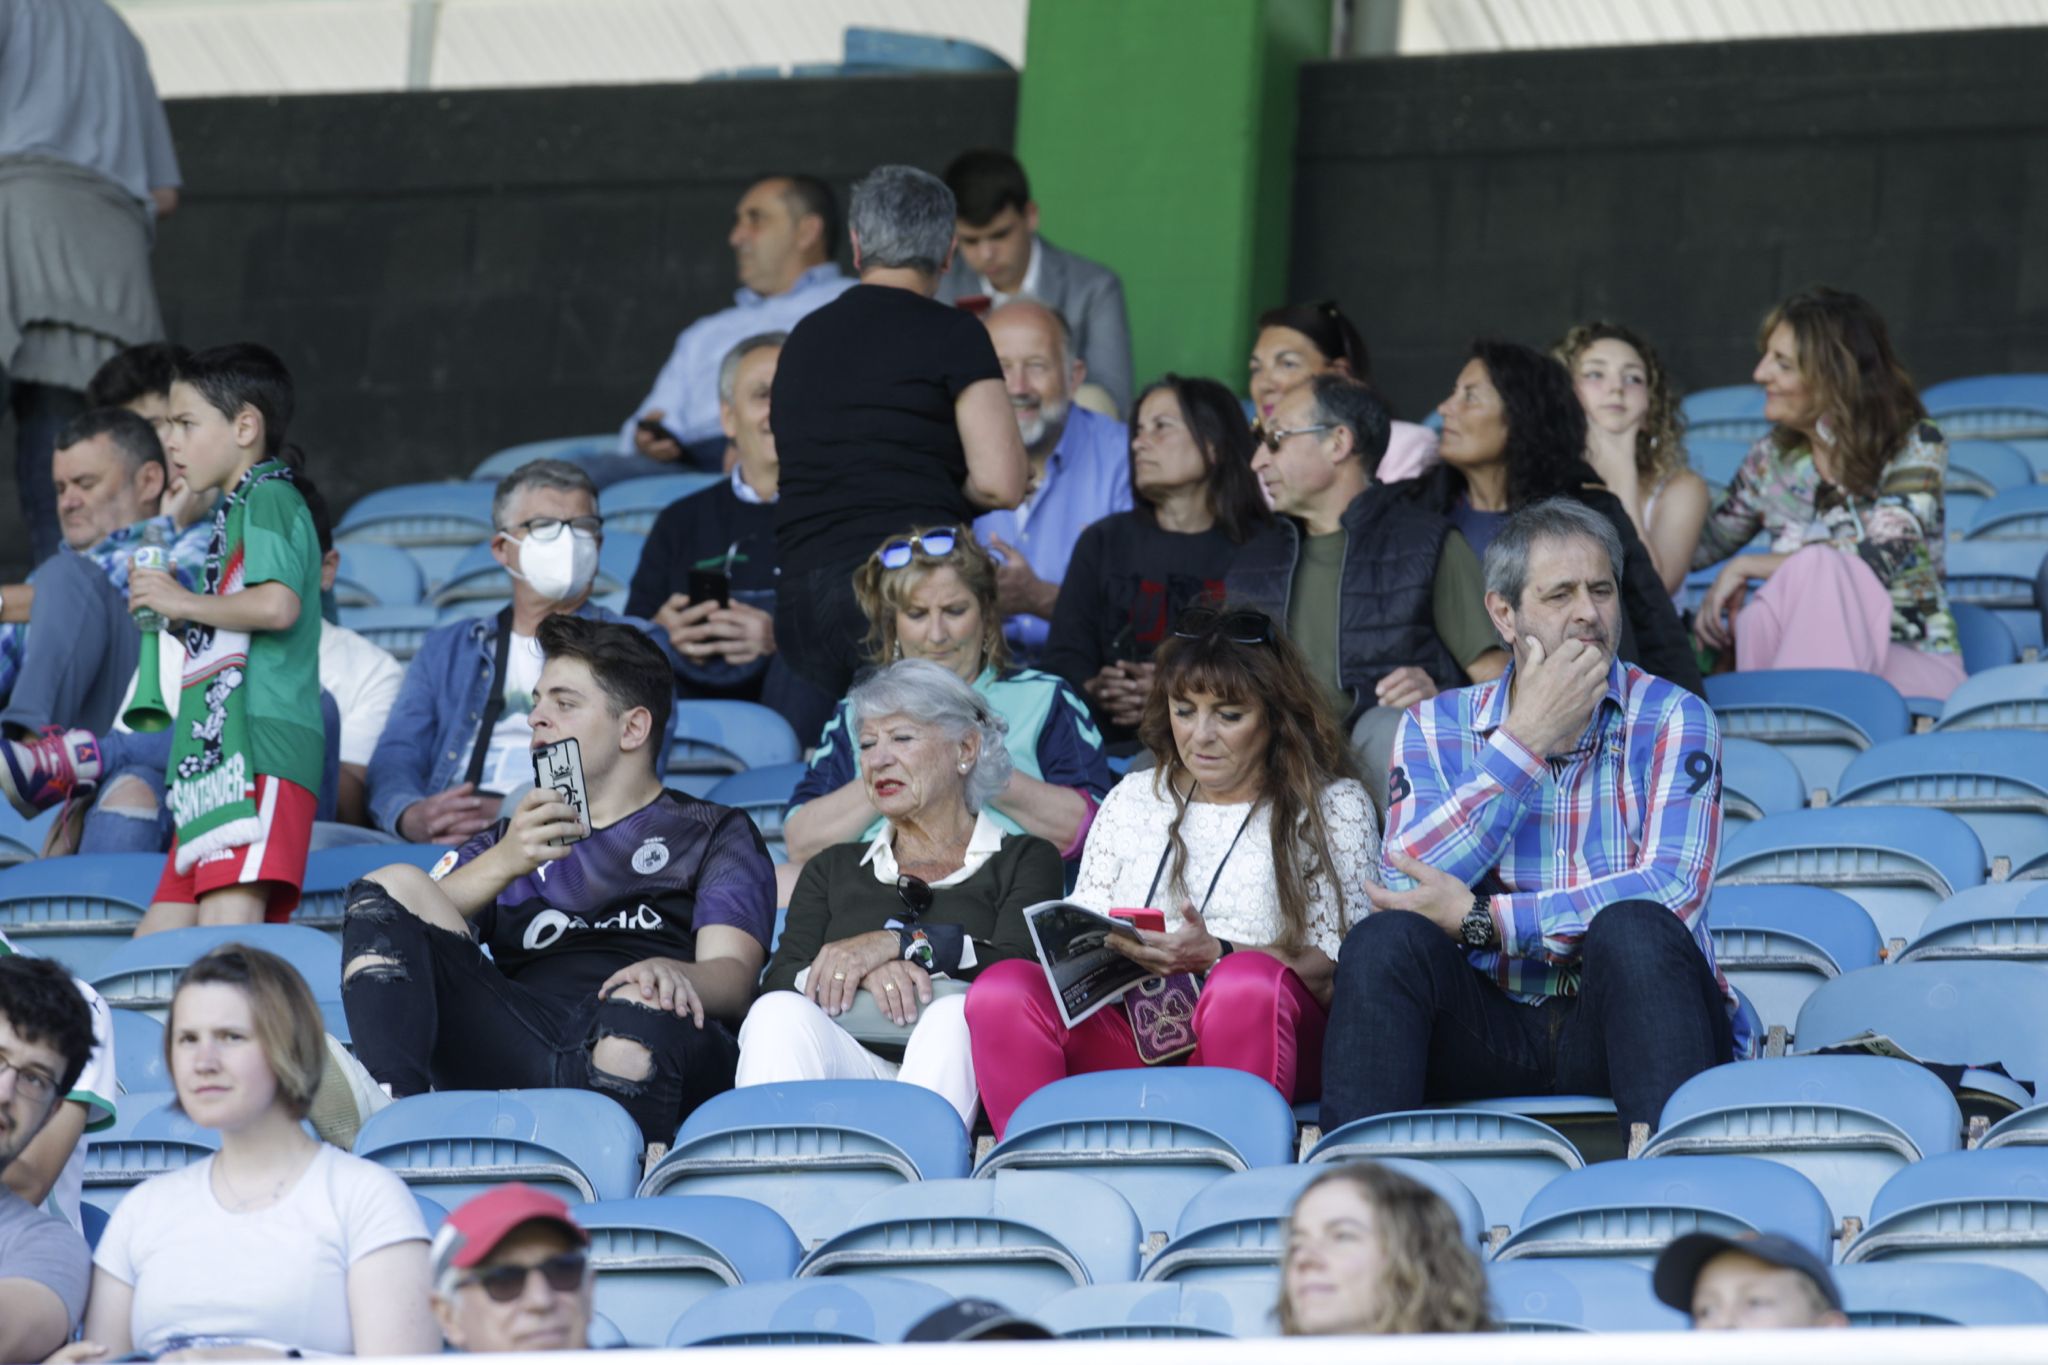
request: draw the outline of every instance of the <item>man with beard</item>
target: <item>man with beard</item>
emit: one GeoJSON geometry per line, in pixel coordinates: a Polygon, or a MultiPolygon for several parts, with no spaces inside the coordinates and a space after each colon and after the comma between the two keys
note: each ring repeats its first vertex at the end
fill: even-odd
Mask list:
{"type": "Polygon", "coordinates": [[[1722,823],[1720,739],[1711,709],[1688,691],[1618,660],[1620,544],[1611,522],[1575,502],[1555,498],[1513,514],[1485,555],[1487,611],[1514,658],[1501,679],[1438,695],[1406,713],[1391,774],[1381,887],[1365,887],[1376,911],[1349,932],[1340,954],[1326,1050],[1321,1119],[1325,1132],[1361,1117],[1448,1101],[1540,1093],[1612,1095],[1624,1140],[1636,1124],[1653,1131],[1665,1101],[1692,1074],[1753,1052],[1755,1040],[1735,1033],[1736,999],[1716,967],[1705,913],[1722,823]]]}
{"type": "Polygon", "coordinates": [[[1030,464],[1026,496],[1019,508],[989,512],[975,520],[976,535],[999,555],[998,600],[1006,618],[1004,631],[1013,648],[1029,660],[1043,647],[1061,583],[1081,532],[1096,520],[1131,507],[1127,433],[1122,423],[1073,404],[1074,391],[1086,380],[1087,367],[1074,351],[1068,325],[1057,311],[1035,300],[1020,297],[988,313],[986,321],[1030,464]]]}

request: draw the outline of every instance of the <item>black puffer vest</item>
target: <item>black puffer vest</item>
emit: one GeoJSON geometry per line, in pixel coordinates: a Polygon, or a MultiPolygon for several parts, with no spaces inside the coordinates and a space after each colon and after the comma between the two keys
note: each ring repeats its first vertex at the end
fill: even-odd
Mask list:
{"type": "MultiPolygon", "coordinates": [[[[1339,632],[1339,678],[1353,698],[1347,726],[1373,703],[1377,682],[1397,667],[1420,666],[1442,688],[1462,687],[1467,679],[1436,632],[1432,595],[1437,564],[1450,523],[1443,517],[1393,493],[1390,486],[1375,482],[1351,502],[1339,522],[1347,535],[1342,565],[1339,632]]],[[[1231,604],[1257,607],[1285,628],[1302,532],[1294,518],[1279,516],[1242,548],[1226,583],[1231,604]]]]}

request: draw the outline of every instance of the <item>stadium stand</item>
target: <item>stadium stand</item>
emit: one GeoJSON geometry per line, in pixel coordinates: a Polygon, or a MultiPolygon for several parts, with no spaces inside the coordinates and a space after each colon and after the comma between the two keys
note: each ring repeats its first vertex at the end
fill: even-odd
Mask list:
{"type": "Polygon", "coordinates": [[[1707,679],[1707,693],[1726,738],[1748,738],[1772,745],[1795,763],[1808,790],[1832,791],[1848,762],[1875,743],[1906,736],[1911,721],[1903,698],[1883,678],[1837,670],[1779,670],[1718,675],[1707,679]]]}
{"type": "Polygon", "coordinates": [[[120,1098],[115,1124],[86,1135],[82,1201],[109,1214],[128,1190],[152,1176],[185,1167],[219,1149],[219,1134],[192,1123],[176,1106],[174,1093],[134,1092],[120,1098]]]}
{"type": "Polygon", "coordinates": [[[1986,885],[1953,896],[1931,911],[1898,958],[1899,963],[1951,959],[2038,961],[2048,957],[2048,900],[2038,900],[2035,893],[2048,890],[2032,882],[2005,882],[1986,885]]]}
{"type": "Polygon", "coordinates": [[[1055,1296],[1040,1306],[1034,1317],[1061,1338],[1072,1340],[1187,1340],[1238,1337],[1235,1312],[1229,1298],[1210,1290],[1179,1283],[1155,1284],[1135,1283],[1078,1287],[1055,1296]]]}
{"type": "Polygon", "coordinates": [[[1476,1198],[1488,1228],[1516,1229],[1532,1196],[1552,1179],[1586,1164],[1576,1147],[1555,1129],[1524,1115],[1475,1109],[1418,1111],[1374,1116],[1354,1121],[1326,1135],[1304,1159],[1312,1164],[1403,1158],[1426,1164],[1456,1177],[1476,1198]]]}
{"type": "Polygon", "coordinates": [[[1853,969],[1879,965],[1883,946],[1867,911],[1846,895],[1822,887],[1760,884],[1717,886],[1709,906],[1709,930],[1722,974],[1752,1003],[1766,1029],[1792,1030],[1800,1007],[1819,985],[1853,969]]]}
{"type": "Polygon", "coordinates": [[[1723,833],[1770,815],[1805,808],[1809,792],[1797,766],[1784,753],[1757,739],[1729,738],[1722,741],[1723,833]]]}
{"type": "Polygon", "coordinates": [[[2027,1276],[1991,1264],[1875,1261],[1835,1266],[1833,1272],[1852,1327],[1971,1327],[2048,1323],[2048,1292],[2027,1276]]]}
{"type": "Polygon", "coordinates": [[[1687,1317],[1655,1299],[1647,1268],[1617,1260],[1560,1257],[1496,1262],[1487,1267],[1494,1298],[1498,1324],[1505,1331],[1636,1332],[1684,1330],[1690,1325],[1687,1317]]]}
{"type": "Polygon", "coordinates": [[[161,854],[141,853],[20,862],[0,870],[0,929],[20,950],[56,958],[74,973],[88,978],[108,955],[125,944],[146,909],[165,860],[161,854]]]}
{"type": "Polygon", "coordinates": [[[642,1142],[637,1125],[612,1099],[588,1090],[535,1090],[494,1092],[444,1091],[401,1098],[364,1121],[354,1146],[355,1154],[384,1166],[446,1206],[454,1207],[492,1185],[518,1179],[574,1204],[631,1198],[636,1187],[642,1142]]]}
{"type": "Polygon", "coordinates": [[[1524,1212],[1521,1229],[1495,1252],[1496,1262],[1523,1258],[1600,1257],[1627,1259],[1647,1267],[1665,1243],[1686,1232],[1710,1231],[1732,1236],[1766,1230],[1791,1237],[1824,1259],[1831,1259],[1834,1219],[1823,1195],[1806,1177],[1776,1162],[1735,1155],[1682,1155],[1647,1161],[1601,1162],[1557,1177],[1536,1194],[1524,1212]]]}
{"type": "Polygon", "coordinates": [[[1724,845],[1716,886],[1785,884],[1827,887],[1841,892],[1862,905],[1887,943],[1908,939],[1933,907],[1955,893],[1984,883],[1987,862],[1975,833],[1961,819],[1944,811],[1893,807],[1794,811],[1735,830],[1724,845]]]}
{"type": "Polygon", "coordinates": [[[2048,1285],[2048,1149],[2005,1146],[1999,1149],[1950,1153],[1907,1166],[1886,1182],[1874,1201],[1868,1226],[1841,1253],[1844,1264],[1890,1261],[1965,1261],[2006,1268],[2026,1275],[2038,1285],[2048,1285]]]}
{"type": "Polygon", "coordinates": [[[802,1252],[795,1236],[774,1212],[750,1200],[717,1196],[609,1199],[577,1206],[574,1216],[591,1238],[590,1259],[595,1278],[595,1305],[633,1346],[657,1346],[666,1339],[679,1311],[722,1289],[736,1285],[788,1281],[802,1252]]]}
{"type": "Polygon", "coordinates": [[[926,1283],[880,1275],[737,1285],[701,1297],[676,1318],[663,1343],[670,1347],[825,1346],[898,1342],[919,1319],[951,1302],[953,1295],[926,1283]]]}
{"type": "Polygon", "coordinates": [[[2007,860],[2012,878],[2028,878],[2048,874],[2048,734],[1959,732],[1921,735],[1878,745],[1855,759],[1842,774],[1834,804],[1843,807],[1917,807],[1949,811],[1971,826],[1989,858],[2007,860]]]}

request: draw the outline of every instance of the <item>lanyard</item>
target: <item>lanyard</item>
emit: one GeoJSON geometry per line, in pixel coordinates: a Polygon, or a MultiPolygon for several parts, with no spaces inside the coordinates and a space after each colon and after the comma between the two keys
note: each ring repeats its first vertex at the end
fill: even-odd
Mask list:
{"type": "MultiPolygon", "coordinates": [[[[1247,812],[1214,873],[1197,912],[1204,915],[1223,870],[1248,825],[1257,805],[1256,800],[1247,812]]],[[[1172,844],[1171,839],[1163,850],[1143,904],[1150,906],[1154,905],[1154,897],[1171,851],[1172,844]]]]}

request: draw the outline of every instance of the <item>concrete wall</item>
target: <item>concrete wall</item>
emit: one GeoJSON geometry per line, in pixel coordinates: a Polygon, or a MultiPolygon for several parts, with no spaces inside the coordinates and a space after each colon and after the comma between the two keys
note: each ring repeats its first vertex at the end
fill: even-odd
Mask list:
{"type": "Polygon", "coordinates": [[[2048,107],[2039,73],[2048,68],[2048,29],[1977,33],[1314,63],[1302,74],[1291,289],[1296,298],[1336,297],[1362,325],[1381,386],[1403,416],[1422,413],[1446,395],[1472,337],[1484,331],[1546,346],[1576,319],[1604,314],[1645,331],[1689,388],[1746,382],[1755,359],[1754,328],[1775,299],[1815,282],[1866,294],[1885,312],[1907,364],[1923,384],[1968,373],[2048,368],[2048,107]]]}

